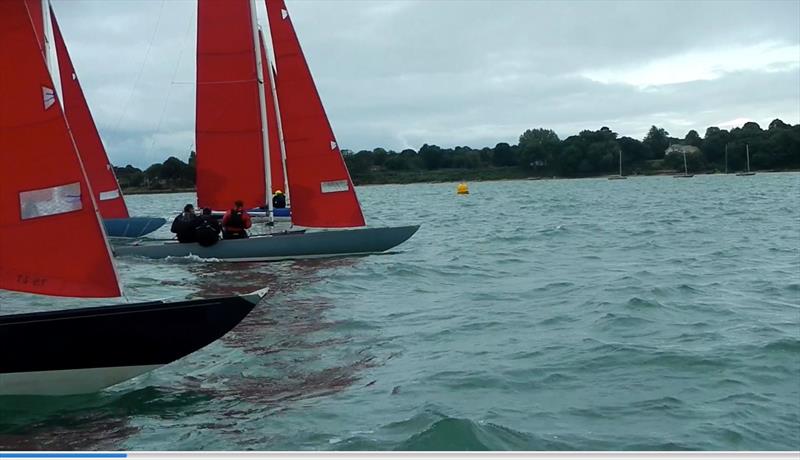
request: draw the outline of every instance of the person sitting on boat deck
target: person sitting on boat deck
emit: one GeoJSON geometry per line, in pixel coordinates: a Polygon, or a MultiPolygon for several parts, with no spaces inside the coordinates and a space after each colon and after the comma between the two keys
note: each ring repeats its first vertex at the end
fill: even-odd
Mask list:
{"type": "Polygon", "coordinates": [[[204,208],[202,211],[202,215],[198,218],[198,222],[195,228],[196,240],[202,246],[206,247],[214,245],[218,241],[221,230],[221,226],[218,220],[210,213],[212,212],[210,208],[204,208]]]}
{"type": "Polygon", "coordinates": [[[286,208],[286,198],[284,194],[281,190],[276,190],[272,198],[273,208],[286,208]]]}
{"type": "Polygon", "coordinates": [[[230,239],[249,238],[246,229],[250,228],[252,224],[250,216],[243,208],[243,202],[240,200],[236,200],[234,208],[227,211],[222,220],[223,239],[230,239]]]}
{"type": "Polygon", "coordinates": [[[171,228],[171,232],[176,234],[177,238],[180,243],[187,243],[196,242],[196,238],[195,229],[198,222],[198,218],[194,212],[194,208],[192,204],[186,204],[183,212],[176,217],[173,222],[171,228]]]}

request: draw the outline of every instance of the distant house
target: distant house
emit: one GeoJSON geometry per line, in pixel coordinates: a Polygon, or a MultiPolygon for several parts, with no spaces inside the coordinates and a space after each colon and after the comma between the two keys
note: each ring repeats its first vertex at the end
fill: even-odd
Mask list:
{"type": "Polygon", "coordinates": [[[677,144],[671,144],[665,151],[665,156],[672,154],[686,154],[688,155],[697,154],[701,152],[699,148],[691,145],[677,144]]]}

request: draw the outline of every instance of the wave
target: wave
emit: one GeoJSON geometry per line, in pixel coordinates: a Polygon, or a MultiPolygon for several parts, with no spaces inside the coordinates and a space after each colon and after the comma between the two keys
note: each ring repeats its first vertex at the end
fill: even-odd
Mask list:
{"type": "Polygon", "coordinates": [[[501,450],[564,450],[575,449],[572,445],[565,442],[547,439],[489,422],[476,422],[470,419],[446,417],[437,421],[422,431],[411,436],[394,447],[394,450],[409,451],[478,451],[501,450]]]}

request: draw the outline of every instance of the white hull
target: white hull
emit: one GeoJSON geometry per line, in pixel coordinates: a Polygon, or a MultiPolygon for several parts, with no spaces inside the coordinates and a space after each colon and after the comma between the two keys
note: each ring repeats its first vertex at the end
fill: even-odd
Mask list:
{"type": "Polygon", "coordinates": [[[51,396],[92,393],[158,368],[161,365],[144,365],[138,366],[113,367],[27,372],[0,374],[0,395],[42,395],[51,396]]]}

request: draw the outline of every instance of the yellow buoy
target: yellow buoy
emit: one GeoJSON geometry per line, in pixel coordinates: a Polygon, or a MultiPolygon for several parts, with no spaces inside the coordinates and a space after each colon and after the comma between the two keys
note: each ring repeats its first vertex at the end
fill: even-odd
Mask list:
{"type": "Polygon", "coordinates": [[[464,195],[469,194],[469,190],[467,184],[463,182],[457,185],[457,194],[462,195],[464,195]]]}

